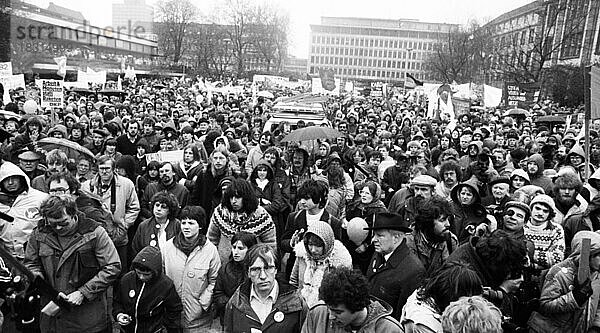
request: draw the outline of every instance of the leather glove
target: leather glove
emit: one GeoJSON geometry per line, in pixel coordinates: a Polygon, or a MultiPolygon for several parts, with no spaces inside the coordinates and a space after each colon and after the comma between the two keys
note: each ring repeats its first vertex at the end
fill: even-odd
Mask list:
{"type": "Polygon", "coordinates": [[[593,293],[593,290],[591,285],[591,281],[588,277],[581,285],[577,283],[576,283],[574,288],[573,291],[573,295],[576,301],[579,306],[583,306],[588,299],[593,293]]]}

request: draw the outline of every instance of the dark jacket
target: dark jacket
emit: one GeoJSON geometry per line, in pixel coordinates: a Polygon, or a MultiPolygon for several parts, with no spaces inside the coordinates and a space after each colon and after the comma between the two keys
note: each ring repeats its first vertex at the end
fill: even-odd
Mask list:
{"type": "Polygon", "coordinates": [[[173,165],[176,178],[180,184],[184,185],[188,190],[191,193],[194,189],[196,182],[198,179],[204,168],[204,165],[200,162],[193,162],[187,169],[183,162],[181,162],[173,165]]]}
{"type": "MultiPolygon", "coordinates": [[[[145,247],[150,245],[154,247],[159,248],[158,239],[158,234],[157,223],[154,217],[152,217],[140,223],[135,235],[131,244],[131,249],[135,255],[145,247]]],[[[180,224],[179,220],[175,219],[171,219],[168,224],[166,228],[166,240],[170,239],[177,235],[180,230],[180,224]]]]}
{"type": "MultiPolygon", "coordinates": [[[[78,221],[76,230],[69,238],[68,244],[65,249],[60,243],[56,234],[52,229],[41,222],[31,235],[26,250],[24,265],[35,275],[42,276],[54,289],[67,295],[77,290],[81,292],[85,298],[81,305],[72,307],[69,311],[62,311],[59,316],[53,317],[41,315],[40,322],[41,331],[53,333],[66,332],[82,332],[91,333],[102,332],[109,327],[106,290],[117,278],[121,270],[121,266],[118,254],[106,231],[101,226],[82,214],[78,214],[78,221]]],[[[42,308],[50,301],[47,297],[43,296],[41,300],[42,308]]]]}
{"type": "Polygon", "coordinates": [[[411,295],[421,282],[421,280],[425,273],[425,268],[417,257],[408,248],[406,240],[404,240],[394,251],[385,263],[384,256],[380,253],[376,252],[373,257],[367,271],[367,277],[369,281],[370,291],[371,296],[384,301],[393,306],[394,310],[392,316],[399,320],[401,316],[403,306],[406,302],[407,298],[411,295]]]}
{"type": "Polygon", "coordinates": [[[115,319],[120,312],[132,316],[131,324],[120,328],[127,333],[152,333],[159,332],[164,328],[170,333],[181,332],[181,312],[183,308],[180,298],[171,279],[162,273],[162,260],[160,251],[156,248],[149,246],[140,251],[133,261],[132,265],[141,265],[153,270],[153,277],[149,282],[145,283],[139,280],[135,271],[133,270],[124,275],[115,288],[114,295],[113,315],[115,319]]]}
{"type": "Polygon", "coordinates": [[[552,180],[548,177],[543,175],[544,167],[544,158],[539,154],[534,154],[529,157],[528,162],[534,162],[538,165],[538,170],[535,175],[529,174],[530,180],[531,185],[535,185],[543,188],[545,193],[552,196],[553,190],[553,184],[552,180]]]}
{"type": "Polygon", "coordinates": [[[278,333],[299,333],[301,330],[308,311],[308,307],[297,289],[282,281],[278,281],[279,287],[279,293],[272,310],[262,325],[260,321],[250,305],[250,288],[252,288],[252,283],[248,280],[239,287],[226,305],[224,321],[224,331],[230,333],[235,333],[250,332],[256,330],[265,333],[275,332],[278,333]],[[282,319],[280,318],[279,313],[283,314],[282,319]]]}
{"type": "Polygon", "coordinates": [[[166,186],[162,184],[162,182],[148,184],[144,192],[142,199],[140,203],[141,209],[140,215],[145,218],[148,218],[152,216],[152,209],[150,206],[152,198],[155,194],[162,191],[171,193],[177,198],[179,205],[180,209],[188,205],[189,197],[189,193],[188,189],[184,186],[173,181],[170,185],[166,186]]]}
{"type": "MultiPolygon", "coordinates": [[[[349,239],[346,232],[344,231],[341,241],[346,246],[352,257],[353,266],[359,268],[363,274],[366,274],[369,265],[375,251],[374,247],[371,243],[372,232],[369,232],[366,239],[362,242],[367,246],[366,251],[359,253],[355,250],[361,245],[357,245],[349,239]]],[[[363,218],[369,226],[373,226],[374,216],[379,213],[387,212],[387,209],[381,200],[375,200],[372,203],[364,205],[359,201],[352,204],[347,208],[346,217],[348,221],[356,217],[363,218]]],[[[379,198],[379,193],[375,195],[379,198]]]]}
{"type": "Polygon", "coordinates": [[[222,317],[224,314],[225,306],[238,287],[247,279],[247,273],[244,267],[244,262],[236,262],[232,259],[220,268],[214,289],[213,296],[213,303],[218,314],[222,317]]]}
{"type": "Polygon", "coordinates": [[[222,174],[215,176],[212,171],[212,166],[209,164],[204,172],[202,172],[198,177],[194,189],[191,193],[191,202],[195,205],[199,205],[203,207],[208,217],[211,216],[214,209],[220,203],[222,195],[222,189],[218,186],[220,181],[225,178],[232,175],[232,173],[229,169],[222,174]]]}
{"type": "Polygon", "coordinates": [[[116,151],[124,155],[136,156],[137,152],[137,143],[141,138],[140,136],[136,136],[135,140],[132,142],[130,141],[127,133],[120,136],[116,139],[116,151]]]}
{"type": "Polygon", "coordinates": [[[105,208],[100,200],[96,195],[82,191],[77,197],[76,200],[77,208],[89,218],[101,225],[105,228],[109,236],[115,245],[116,246],[126,245],[128,240],[127,237],[127,230],[124,224],[114,220],[112,215],[109,210],[105,208]]]}

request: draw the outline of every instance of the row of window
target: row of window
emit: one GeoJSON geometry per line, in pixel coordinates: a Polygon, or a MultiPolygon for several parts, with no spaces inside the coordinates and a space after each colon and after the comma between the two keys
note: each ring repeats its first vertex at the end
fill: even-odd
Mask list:
{"type": "Polygon", "coordinates": [[[531,29],[519,31],[511,35],[506,36],[502,36],[494,40],[494,44],[502,48],[509,46],[523,45],[528,44],[534,43],[536,34],[536,28],[531,28],[531,29]]]}
{"type": "Polygon", "coordinates": [[[389,39],[352,37],[336,37],[328,35],[312,35],[312,44],[322,44],[328,46],[334,45],[351,46],[367,47],[371,48],[375,47],[375,48],[379,47],[387,49],[401,49],[424,50],[434,50],[434,45],[438,42],[432,41],[426,41],[389,39]]]}
{"type": "MultiPolygon", "coordinates": [[[[404,80],[406,72],[394,71],[389,71],[377,69],[367,69],[345,68],[333,68],[335,75],[346,77],[350,76],[365,77],[371,77],[404,80]]],[[[420,80],[432,80],[433,78],[430,73],[415,73],[411,72],[410,74],[414,77],[420,80]]],[[[319,67],[310,66],[310,75],[319,75],[319,67]]]]}
{"type": "MultiPolygon", "coordinates": [[[[399,58],[418,59],[422,59],[425,57],[426,51],[400,50],[402,51],[383,49],[384,50],[365,49],[359,48],[361,49],[338,47],[316,46],[311,46],[311,54],[320,55],[318,54],[327,55],[341,55],[350,56],[369,57],[390,58],[395,59],[399,58]]],[[[427,51],[433,51],[432,49],[427,51]]]]}
{"type": "Polygon", "coordinates": [[[447,27],[438,26],[431,30],[439,30],[437,31],[416,31],[410,30],[388,29],[382,29],[362,27],[332,26],[325,26],[315,25],[310,27],[313,33],[338,34],[345,34],[382,37],[406,38],[423,39],[439,39],[443,37],[448,29],[447,27]]]}
{"type": "Polygon", "coordinates": [[[321,56],[311,56],[310,60],[311,64],[328,65],[353,66],[366,67],[391,68],[421,70],[426,70],[426,64],[421,62],[402,61],[390,60],[373,59],[351,58],[345,58],[321,56]]]}

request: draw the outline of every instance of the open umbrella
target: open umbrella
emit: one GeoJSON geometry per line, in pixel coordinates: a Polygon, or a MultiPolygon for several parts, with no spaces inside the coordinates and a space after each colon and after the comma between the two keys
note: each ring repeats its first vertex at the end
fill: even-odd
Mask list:
{"type": "Polygon", "coordinates": [[[50,151],[54,149],[59,149],[65,152],[70,159],[76,160],[82,155],[84,155],[92,160],[96,160],[94,154],[88,149],[82,146],[77,143],[67,139],[62,139],[50,137],[39,140],[37,143],[38,147],[46,151],[50,151]]]}
{"type": "Polygon", "coordinates": [[[158,89],[162,89],[166,88],[166,86],[162,84],[155,84],[154,83],[153,88],[158,89]]]}
{"type": "Polygon", "coordinates": [[[562,124],[566,122],[565,118],[559,116],[553,115],[549,115],[547,116],[542,116],[535,119],[535,123],[541,123],[558,124],[562,124]]]}
{"type": "Polygon", "coordinates": [[[257,93],[257,96],[266,98],[271,99],[275,98],[274,97],[274,96],[271,92],[267,91],[261,91],[257,93]]]}
{"type": "Polygon", "coordinates": [[[102,89],[104,90],[100,90],[99,93],[109,96],[112,95],[122,95],[126,93],[122,90],[116,89],[102,89]]]}
{"type": "Polygon", "coordinates": [[[507,116],[522,117],[524,118],[529,116],[529,112],[527,110],[520,108],[514,108],[509,110],[503,115],[507,116]]]}
{"type": "Polygon", "coordinates": [[[0,111],[0,119],[7,119],[5,120],[11,119],[15,119],[18,121],[22,120],[21,119],[21,116],[11,111],[1,110],[0,111]]]}
{"type": "Polygon", "coordinates": [[[319,139],[332,139],[344,136],[344,134],[332,128],[328,127],[315,126],[311,126],[292,131],[282,139],[282,142],[294,142],[307,141],[319,139]]]}
{"type": "Polygon", "coordinates": [[[82,95],[95,94],[95,91],[91,90],[87,88],[83,88],[75,87],[70,90],[72,92],[74,92],[82,95]]]}

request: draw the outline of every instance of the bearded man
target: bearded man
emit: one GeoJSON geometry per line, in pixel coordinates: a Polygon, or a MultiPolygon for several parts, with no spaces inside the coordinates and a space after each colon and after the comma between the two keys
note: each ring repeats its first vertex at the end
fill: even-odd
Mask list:
{"type": "Polygon", "coordinates": [[[566,172],[556,178],[554,185],[554,201],[556,208],[556,215],[554,221],[558,224],[562,225],[565,233],[565,244],[567,249],[565,253],[567,256],[570,251],[571,242],[575,234],[582,230],[592,230],[590,220],[584,217],[588,204],[579,194],[581,192],[583,185],[578,175],[573,172],[566,172]]]}
{"type": "Polygon", "coordinates": [[[447,161],[442,163],[440,169],[439,174],[442,180],[438,182],[435,188],[435,193],[436,195],[446,199],[447,201],[451,201],[451,193],[453,188],[457,185],[459,181],[462,177],[462,172],[460,167],[457,162],[451,161],[447,161]]]}
{"type": "Polygon", "coordinates": [[[427,276],[442,266],[452,251],[458,247],[458,238],[450,232],[450,220],[452,216],[452,209],[450,203],[442,197],[433,196],[433,197],[423,200],[417,210],[414,223],[414,229],[410,234],[406,234],[407,245],[411,251],[421,262],[425,268],[427,276]]]}
{"type": "Polygon", "coordinates": [[[390,212],[398,214],[406,225],[411,225],[415,222],[415,218],[417,215],[418,209],[423,201],[430,198],[434,195],[434,189],[437,183],[436,179],[427,175],[419,175],[411,180],[410,185],[413,195],[404,201],[404,205],[400,206],[398,210],[393,210],[390,206],[390,212]]]}

